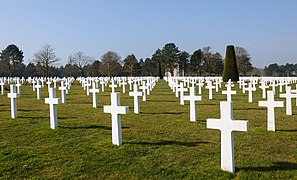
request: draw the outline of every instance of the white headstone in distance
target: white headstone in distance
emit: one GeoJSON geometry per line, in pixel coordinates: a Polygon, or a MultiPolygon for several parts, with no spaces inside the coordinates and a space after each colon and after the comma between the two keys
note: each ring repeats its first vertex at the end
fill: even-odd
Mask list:
{"type": "Polygon", "coordinates": [[[267,107],[268,111],[267,120],[267,130],[270,131],[275,131],[275,110],[274,112],[275,107],[283,107],[284,105],[283,101],[274,101],[274,95],[273,91],[269,91],[267,92],[268,98],[267,96],[267,101],[260,101],[259,100],[258,105],[264,107],[262,106],[267,107]]]}
{"type": "Polygon", "coordinates": [[[143,92],[143,96],[141,97],[143,97],[143,101],[146,101],[147,99],[147,89],[148,89],[145,82],[144,81],[141,87],[140,85],[140,90],[141,88],[143,92]]]}
{"type": "Polygon", "coordinates": [[[35,87],[37,90],[37,99],[40,99],[41,97],[41,91],[40,93],[42,86],[43,85],[41,85],[39,80],[37,80],[37,85],[36,83],[35,87]]]}
{"type": "Polygon", "coordinates": [[[91,83],[90,84],[89,80],[86,80],[85,84],[84,85],[86,89],[88,97],[90,95],[90,91],[91,83]]]}
{"type": "Polygon", "coordinates": [[[223,90],[222,93],[222,94],[226,94],[227,96],[227,101],[231,102],[232,100],[232,94],[236,94],[236,91],[234,90],[232,90],[232,84],[230,83],[228,83],[224,86],[226,86],[227,90],[223,90]]]}
{"type": "MultiPolygon", "coordinates": [[[[296,85],[296,89],[290,91],[293,92],[291,93],[297,94],[297,83],[296,85]]],[[[296,98],[296,107],[297,105],[297,96],[296,98]]]]}
{"type": "Polygon", "coordinates": [[[185,88],[183,83],[180,83],[179,89],[178,90],[180,93],[180,105],[184,105],[184,92],[187,92],[188,90],[189,89],[185,88]]]}
{"type": "Polygon", "coordinates": [[[258,87],[262,89],[262,98],[266,98],[266,89],[269,88],[268,84],[267,86],[265,81],[260,81],[260,86],[258,87]]]}
{"type": "Polygon", "coordinates": [[[21,94],[20,88],[22,85],[20,81],[20,79],[17,79],[16,87],[17,89],[17,93],[20,94],[21,94]]]}
{"type": "Polygon", "coordinates": [[[16,88],[15,84],[11,84],[10,87],[10,93],[6,94],[9,96],[7,97],[11,99],[11,118],[14,119],[17,117],[17,107],[16,98],[19,98],[20,96],[21,95],[16,92],[16,88]]]}
{"type": "Polygon", "coordinates": [[[196,101],[201,101],[202,99],[202,97],[200,96],[196,96],[195,93],[195,86],[191,86],[193,87],[190,87],[190,92],[189,96],[184,96],[184,100],[190,101],[190,121],[192,122],[196,122],[196,101]]]}
{"type": "Polygon", "coordinates": [[[97,84],[94,82],[92,82],[92,89],[88,90],[91,91],[89,92],[93,94],[93,107],[96,108],[98,107],[98,100],[97,93],[101,92],[100,91],[98,87],[97,89],[97,84]]]}
{"type": "Polygon", "coordinates": [[[115,88],[117,88],[117,86],[114,81],[114,80],[111,81],[111,85],[108,86],[112,89],[112,93],[115,93],[115,88]]]}
{"type": "Polygon", "coordinates": [[[251,102],[249,103],[253,102],[253,91],[255,91],[255,88],[254,90],[253,86],[251,82],[247,85],[249,85],[248,88],[245,89],[248,91],[248,102],[251,102]]]}
{"type": "Polygon", "coordinates": [[[291,91],[291,87],[289,86],[286,87],[286,92],[285,94],[281,94],[279,95],[281,99],[282,98],[286,98],[286,115],[292,115],[292,100],[290,99],[295,98],[297,97],[297,94],[292,94],[291,91]]]}
{"type": "Polygon", "coordinates": [[[61,90],[61,101],[64,105],[66,102],[66,90],[67,88],[65,84],[65,80],[64,82],[62,79],[60,87],[59,88],[60,92],[61,90]]]}
{"type": "Polygon", "coordinates": [[[129,107],[127,106],[120,106],[120,93],[111,93],[111,105],[109,106],[104,106],[104,113],[110,113],[112,117],[112,143],[119,146],[122,145],[122,133],[121,122],[121,118],[120,114],[128,114],[129,112],[129,107]]]}
{"type": "Polygon", "coordinates": [[[247,131],[248,129],[248,121],[240,120],[234,120],[233,117],[233,107],[232,102],[231,102],[225,101],[227,102],[220,102],[220,108],[221,118],[219,119],[207,119],[207,128],[214,129],[219,129],[221,132],[221,169],[229,172],[234,173],[235,171],[234,148],[233,133],[233,131],[247,131]]]}
{"type": "Polygon", "coordinates": [[[134,98],[134,112],[135,114],[139,114],[140,112],[140,108],[139,99],[138,97],[143,95],[143,92],[139,91],[138,90],[138,85],[136,84],[133,85],[134,89],[133,87],[133,92],[129,92],[129,96],[133,96],[134,98]]]}
{"type": "Polygon", "coordinates": [[[216,87],[212,85],[212,81],[210,80],[208,81],[207,82],[207,86],[205,88],[209,90],[209,99],[213,99],[213,95],[212,90],[213,89],[216,87]]]}
{"type": "Polygon", "coordinates": [[[126,80],[123,79],[122,83],[121,81],[122,91],[124,93],[126,93],[126,84],[127,86],[126,80]]]}
{"type": "Polygon", "coordinates": [[[57,110],[56,105],[61,103],[61,99],[60,98],[56,98],[56,89],[54,88],[50,88],[49,91],[49,98],[45,98],[45,103],[50,105],[50,125],[51,129],[54,129],[58,127],[57,110]]]}
{"type": "Polygon", "coordinates": [[[101,91],[104,92],[105,90],[105,81],[103,80],[100,81],[101,87],[101,91]]]}
{"type": "Polygon", "coordinates": [[[4,92],[4,87],[5,83],[1,80],[3,79],[0,79],[0,83],[1,93],[3,96],[4,92]]]}

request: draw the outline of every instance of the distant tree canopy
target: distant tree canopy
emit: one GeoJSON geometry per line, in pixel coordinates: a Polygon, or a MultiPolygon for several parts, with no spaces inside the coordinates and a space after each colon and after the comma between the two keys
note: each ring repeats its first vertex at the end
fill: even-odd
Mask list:
{"type": "Polygon", "coordinates": [[[252,65],[250,56],[246,49],[245,49],[241,47],[235,47],[236,61],[238,69],[239,74],[243,75],[244,76],[248,75],[246,74],[252,71],[253,70],[253,66],[252,65]]]}
{"type": "MultiPolygon", "coordinates": [[[[181,50],[173,43],[167,43],[161,49],[159,48],[152,54],[151,58],[140,59],[138,60],[134,54],[127,55],[123,61],[119,55],[115,52],[109,51],[103,54],[100,60],[96,60],[80,51],[74,53],[69,55],[67,65],[56,67],[61,59],[56,56],[53,46],[46,44],[34,54],[29,64],[25,65],[23,62],[24,57],[22,51],[14,44],[9,45],[0,52],[0,76],[17,76],[21,77],[38,76],[45,76],[50,77],[57,76],[61,77],[66,76],[74,76],[72,77],[87,76],[158,76],[162,78],[166,72],[178,72],[180,76],[222,76],[224,68],[224,60],[219,52],[213,52],[210,46],[203,47],[195,50],[192,54],[186,51],[181,50]]],[[[284,76],[297,76],[297,64],[291,64],[279,65],[275,63],[267,66],[263,70],[252,67],[251,58],[247,50],[241,47],[234,47],[236,62],[239,74],[243,76],[248,75],[284,76]]]]}
{"type": "Polygon", "coordinates": [[[267,76],[274,76],[274,77],[278,76],[282,77],[291,76],[297,76],[297,64],[291,64],[287,63],[284,65],[279,65],[276,63],[274,63],[269,65],[264,68],[264,75],[267,76]]]}
{"type": "Polygon", "coordinates": [[[108,51],[108,52],[104,54],[101,58],[101,65],[100,69],[101,73],[103,76],[107,76],[111,77],[112,76],[116,76],[120,75],[121,69],[122,69],[121,62],[121,57],[116,53],[112,51],[108,51]]]}
{"type": "Polygon", "coordinates": [[[18,75],[17,73],[21,68],[22,63],[24,58],[23,53],[16,45],[12,44],[10,45],[8,45],[7,48],[2,51],[0,55],[0,64],[1,70],[3,75],[11,76],[15,76],[18,75]]]}

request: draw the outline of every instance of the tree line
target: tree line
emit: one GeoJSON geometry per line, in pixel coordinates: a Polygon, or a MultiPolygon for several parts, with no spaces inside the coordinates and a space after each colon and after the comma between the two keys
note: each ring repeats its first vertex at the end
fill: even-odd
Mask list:
{"type": "MultiPolygon", "coordinates": [[[[82,76],[160,76],[160,77],[171,74],[172,75],[183,76],[221,76],[224,68],[224,60],[222,56],[219,52],[213,52],[210,46],[200,48],[191,53],[181,50],[173,43],[166,43],[163,48],[158,48],[152,56],[144,59],[139,59],[133,54],[128,55],[122,60],[120,56],[115,52],[109,51],[102,55],[99,60],[84,54],[81,50],[68,56],[67,64],[63,66],[59,66],[60,58],[56,56],[54,48],[50,45],[46,44],[34,54],[29,64],[25,65],[23,62],[23,51],[13,44],[7,46],[0,54],[0,76],[15,76],[24,77],[35,76],[52,77],[56,76],[60,77],[69,76],[77,77],[82,76]]],[[[236,58],[239,74],[243,76],[252,75],[260,75],[252,71],[256,68],[252,66],[251,58],[247,50],[242,47],[235,47],[236,58]]]]}

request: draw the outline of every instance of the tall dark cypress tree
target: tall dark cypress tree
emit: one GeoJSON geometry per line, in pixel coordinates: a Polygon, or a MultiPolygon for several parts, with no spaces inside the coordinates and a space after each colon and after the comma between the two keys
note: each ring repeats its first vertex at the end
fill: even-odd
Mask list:
{"type": "Polygon", "coordinates": [[[226,54],[224,66],[223,79],[224,82],[227,82],[230,78],[231,80],[232,81],[239,81],[239,75],[236,62],[235,50],[233,45],[228,45],[226,50],[226,54]]]}

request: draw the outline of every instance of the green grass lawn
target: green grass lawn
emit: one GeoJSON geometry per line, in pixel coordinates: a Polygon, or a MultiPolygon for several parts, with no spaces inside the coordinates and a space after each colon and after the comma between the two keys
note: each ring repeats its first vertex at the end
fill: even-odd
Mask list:
{"type": "MultiPolygon", "coordinates": [[[[267,132],[267,108],[258,107],[258,101],[262,99],[260,90],[254,93],[254,103],[248,103],[248,94],[242,94],[236,85],[237,95],[233,96],[234,116],[235,120],[249,120],[249,132],[234,132],[236,170],[235,174],[225,172],[220,169],[220,130],[206,129],[206,118],[220,118],[219,102],[225,100],[227,96],[220,93],[214,93],[214,100],[208,100],[208,91],[203,90],[202,102],[197,102],[197,122],[189,122],[189,102],[185,101],[185,106],[179,105],[179,100],[164,81],[160,80],[151,93],[146,102],[140,101],[141,109],[141,114],[137,115],[133,114],[133,97],[129,97],[127,93],[121,93],[121,105],[129,106],[130,113],[122,116],[123,146],[116,146],[111,143],[111,115],[103,113],[103,105],[110,105],[110,89],[99,93],[99,109],[92,108],[92,96],[87,96],[80,85],[76,81],[69,91],[66,104],[58,104],[59,129],[50,129],[49,120],[49,105],[44,103],[44,98],[48,96],[46,86],[42,91],[42,100],[37,100],[31,86],[22,86],[22,97],[17,99],[18,107],[18,119],[10,119],[10,100],[6,95],[0,95],[0,178],[5,179],[49,179],[71,179],[75,178],[92,179],[297,179],[297,108],[293,99],[293,116],[285,116],[285,108],[276,108],[276,132],[267,132]]],[[[278,91],[276,100],[286,100],[278,98],[278,91]]],[[[56,96],[60,97],[59,90],[56,96]]]]}

